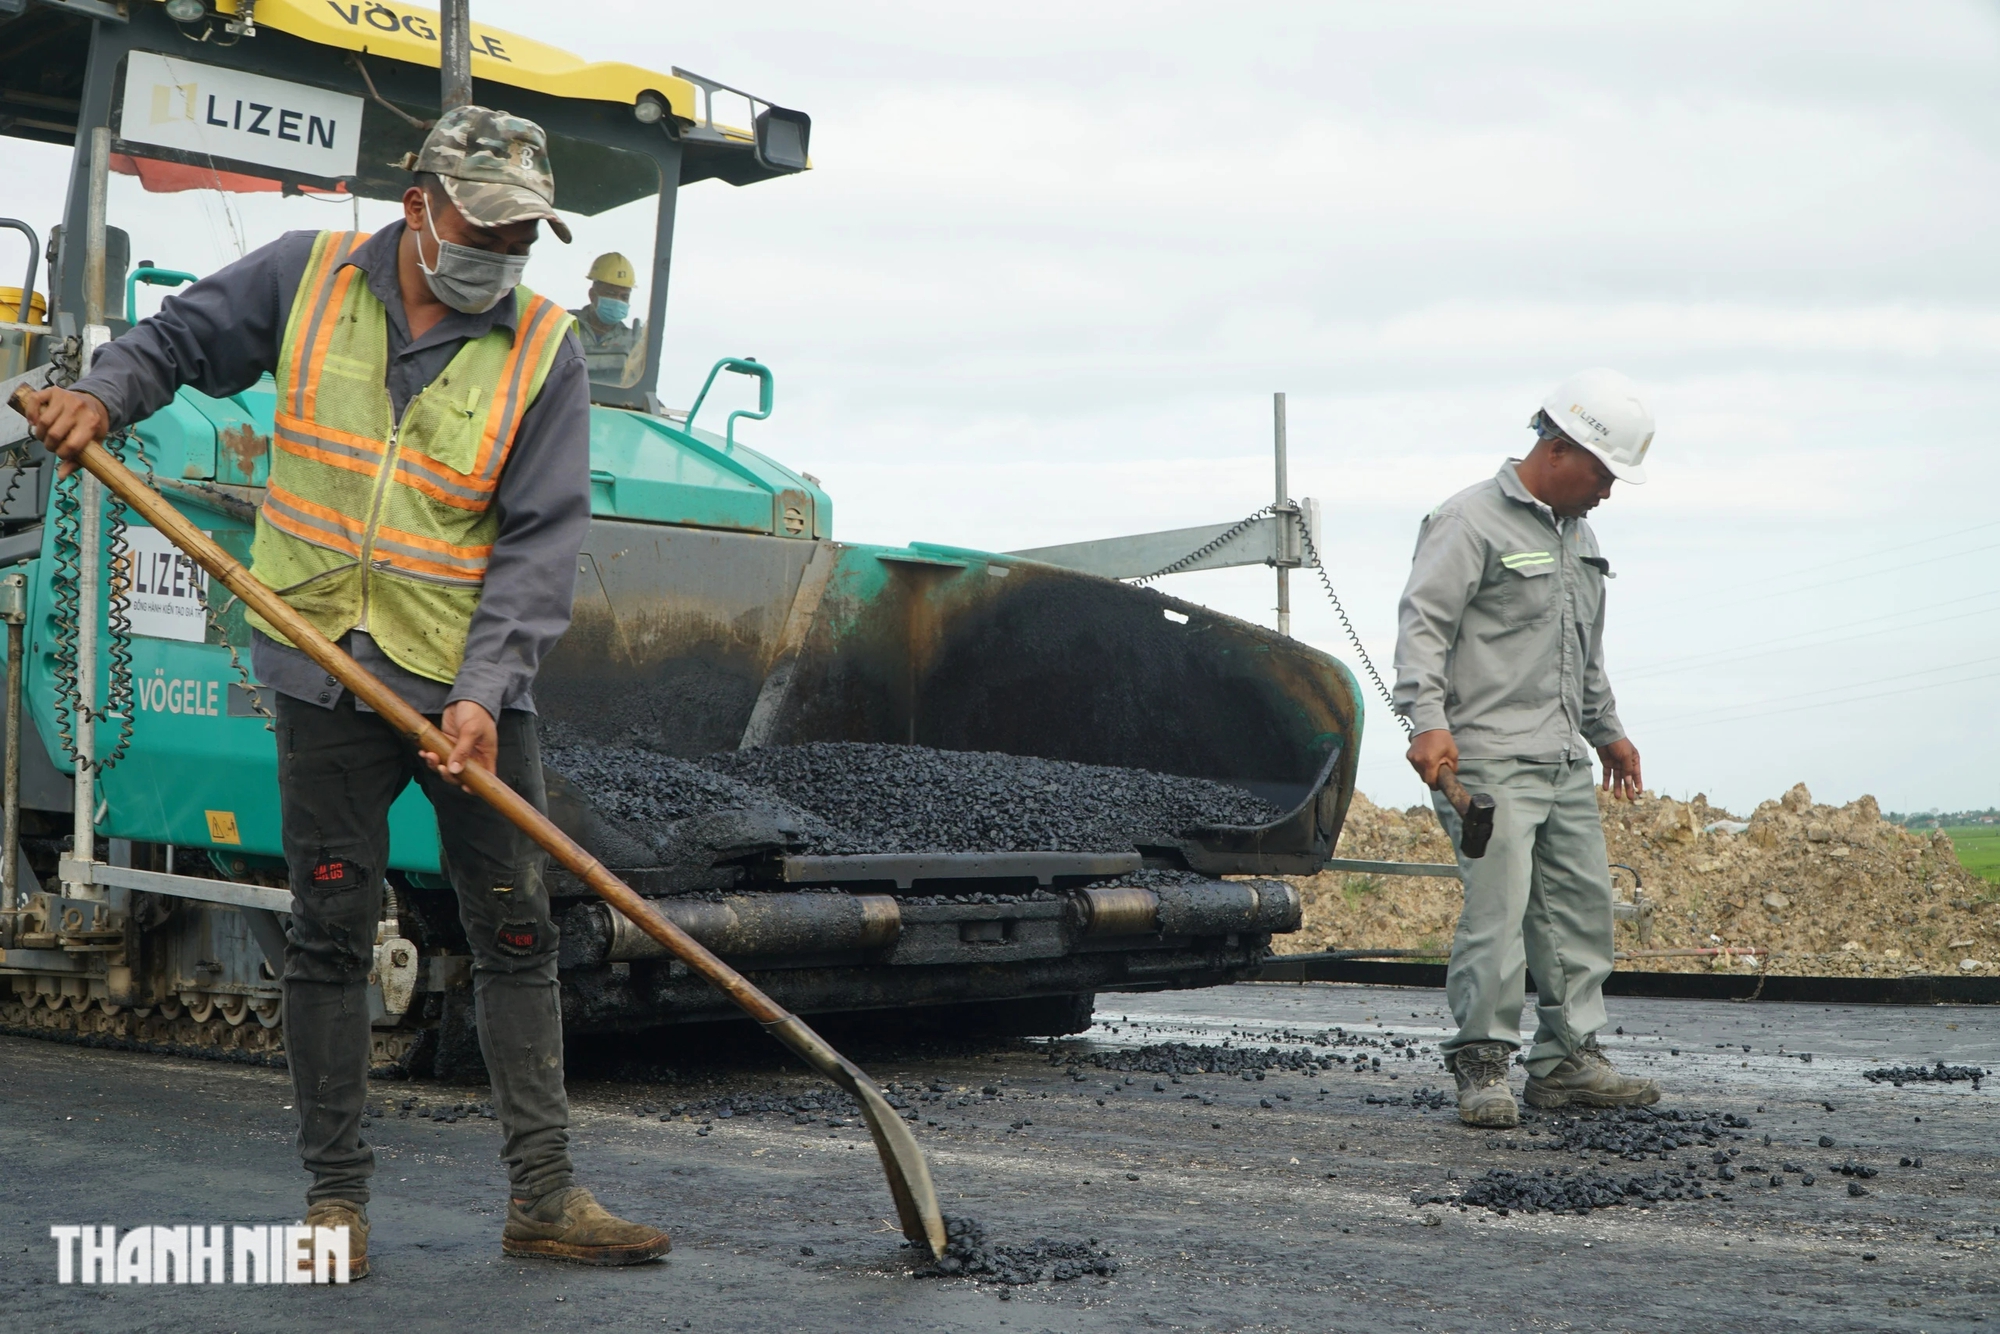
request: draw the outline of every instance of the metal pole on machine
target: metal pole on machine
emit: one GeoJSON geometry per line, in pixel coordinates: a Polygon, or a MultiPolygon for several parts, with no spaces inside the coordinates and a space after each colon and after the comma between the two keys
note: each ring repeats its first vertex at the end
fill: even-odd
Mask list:
{"type": "Polygon", "coordinates": [[[1289,565],[1297,542],[1295,528],[1297,510],[1288,497],[1286,395],[1281,391],[1274,394],[1275,513],[1278,519],[1276,562],[1277,631],[1288,638],[1291,634],[1291,614],[1289,592],[1289,565]]]}
{"type": "Polygon", "coordinates": [[[469,0],[441,0],[440,14],[441,94],[441,109],[446,112],[473,102],[472,78],[470,67],[469,0]]]}
{"type": "MultiPolygon", "coordinates": [[[[87,472],[77,478],[80,515],[78,581],[74,812],[72,860],[86,867],[94,861],[97,796],[95,780],[98,624],[102,599],[101,537],[102,482],[87,472]]],[[[105,313],[106,277],[106,225],[110,128],[99,125],[91,130],[84,292],[86,306],[81,368],[87,373],[96,350],[111,340],[105,313]]],[[[65,895],[80,898],[102,898],[105,892],[85,878],[64,884],[65,895]]]]}

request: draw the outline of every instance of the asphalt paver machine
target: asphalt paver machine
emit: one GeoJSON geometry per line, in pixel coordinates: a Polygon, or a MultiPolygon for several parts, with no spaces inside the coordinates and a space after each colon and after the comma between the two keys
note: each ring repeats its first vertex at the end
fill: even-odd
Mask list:
{"type": "MultiPolygon", "coordinates": [[[[754,377],[758,404],[721,422],[663,405],[658,389],[678,191],[705,180],[747,186],[809,171],[810,118],[697,75],[583,61],[529,37],[472,26],[473,97],[543,124],[575,246],[538,246],[528,283],[578,308],[593,255],[616,250],[636,269],[629,355],[593,361],[592,530],[576,571],[576,620],[534,687],[545,735],[567,747],[627,747],[684,760],[748,747],[859,741],[1038,757],[1224,781],[1265,798],[1279,814],[1256,825],[1192,825],[1146,845],[1062,850],[925,849],[812,855],[758,820],[708,821],[707,865],[651,866],[661,842],[600,812],[601,795],[552,774],[553,814],[573,835],[794,1012],[903,1014],[1015,1034],[1077,1031],[1099,991],[1211,985],[1245,976],[1300,918],[1297,891],[1271,876],[1315,871],[1331,852],[1351,793],[1362,718],[1353,679],[1338,662],[1282,635],[1082,568],[943,545],[875,546],[837,542],[827,492],[739,439],[738,419],[770,416],[773,368],[724,357],[707,374],[754,377]]],[[[9,630],[6,844],[0,851],[0,1028],[266,1060],[283,1049],[279,971],[287,909],[267,688],[252,679],[243,613],[164,540],[80,478],[60,482],[19,418],[0,410],[0,615],[9,630]]],[[[0,0],[0,135],[71,150],[62,198],[0,194],[29,250],[24,287],[0,290],[0,402],[16,380],[63,382],[170,288],[290,229],[371,228],[388,221],[409,177],[391,164],[418,146],[439,101],[436,14],[383,0],[0,0]]],[[[380,1068],[449,1074],[474,1062],[468,959],[426,803],[413,788],[397,803],[372,992],[380,1068]]],[[[269,379],[227,400],[186,390],[115,445],[199,526],[244,559],[267,472],[274,397],[269,379]]],[[[575,1031],[635,1030],[727,1016],[730,1008],[558,875],[566,1023],[575,1031]]]]}

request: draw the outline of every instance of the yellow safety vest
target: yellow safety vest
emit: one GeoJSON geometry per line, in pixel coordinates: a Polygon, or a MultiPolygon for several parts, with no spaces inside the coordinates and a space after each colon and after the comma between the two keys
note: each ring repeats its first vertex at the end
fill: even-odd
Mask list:
{"type": "MultiPolygon", "coordinates": [[[[393,661],[419,676],[450,683],[457,675],[499,522],[491,503],[521,420],[540,392],[571,317],[555,303],[518,286],[516,332],[498,326],[464,345],[434,381],[409,402],[398,422],[385,384],[389,355],[386,308],[368,289],[364,272],[346,262],[365,234],[328,232],[318,235],[288,318],[276,373],[277,409],[268,485],[252,544],[253,572],[331,640],[363,628],[393,661]]],[[[290,642],[252,611],[251,624],[281,642],[290,642]]]]}

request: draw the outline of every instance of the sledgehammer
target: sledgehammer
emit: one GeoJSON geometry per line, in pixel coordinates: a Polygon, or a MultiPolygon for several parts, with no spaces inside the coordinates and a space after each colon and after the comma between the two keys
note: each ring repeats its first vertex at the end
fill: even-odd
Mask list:
{"type": "MultiPolygon", "coordinates": [[[[523,830],[563,866],[762,1025],[768,1033],[857,1100],[879,1153],[904,1234],[913,1244],[941,1257],[947,1242],[945,1224],[924,1155],[906,1124],[873,1081],[807,1026],[659,912],[519,794],[480,764],[465,762],[462,783],[523,830]]],[[[436,727],[334,644],[97,443],[81,450],[76,461],[382,717],[420,750],[449,755],[452,743],[436,727]]],[[[10,405],[32,422],[30,390],[17,388],[10,405]]]]}
{"type": "Polygon", "coordinates": [[[1493,833],[1495,810],[1495,799],[1487,794],[1469,794],[1458,781],[1454,769],[1439,768],[1437,790],[1443,794],[1461,819],[1460,852],[1468,859],[1480,859],[1486,850],[1493,833]]]}

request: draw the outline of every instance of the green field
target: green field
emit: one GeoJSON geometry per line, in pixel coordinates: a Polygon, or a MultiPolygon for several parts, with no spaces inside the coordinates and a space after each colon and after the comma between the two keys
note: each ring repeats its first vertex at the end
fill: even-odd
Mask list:
{"type": "Polygon", "coordinates": [[[1992,882],[2000,883],[2000,826],[1990,825],[1947,826],[1944,832],[1951,838],[1961,863],[1967,870],[1992,882]]]}

